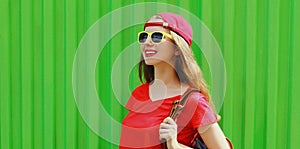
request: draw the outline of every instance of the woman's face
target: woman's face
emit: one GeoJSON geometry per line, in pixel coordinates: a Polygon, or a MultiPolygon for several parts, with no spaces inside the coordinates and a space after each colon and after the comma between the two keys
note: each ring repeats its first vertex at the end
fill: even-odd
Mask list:
{"type": "MultiPolygon", "coordinates": [[[[175,47],[173,41],[167,37],[160,43],[158,44],[153,43],[149,37],[148,37],[145,43],[141,44],[141,51],[147,65],[158,65],[163,63],[167,63],[173,65],[174,65],[174,61],[173,57],[175,56],[175,47]]],[[[149,26],[145,28],[145,31],[148,32],[161,31],[170,34],[169,30],[164,28],[160,26],[149,26]]],[[[160,19],[151,19],[147,22],[162,22],[162,20],[160,19]]]]}

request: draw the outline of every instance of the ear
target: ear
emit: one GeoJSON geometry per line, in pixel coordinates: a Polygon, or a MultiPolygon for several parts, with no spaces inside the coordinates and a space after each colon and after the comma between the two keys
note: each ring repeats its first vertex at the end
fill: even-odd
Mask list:
{"type": "Polygon", "coordinates": [[[174,48],[175,52],[175,56],[177,56],[181,54],[180,51],[180,50],[176,45],[174,48]]]}
{"type": "Polygon", "coordinates": [[[180,54],[180,50],[178,46],[174,44],[175,56],[181,55],[180,54]]]}
{"type": "Polygon", "coordinates": [[[180,51],[177,49],[175,49],[175,56],[176,56],[180,55],[180,51]]]}

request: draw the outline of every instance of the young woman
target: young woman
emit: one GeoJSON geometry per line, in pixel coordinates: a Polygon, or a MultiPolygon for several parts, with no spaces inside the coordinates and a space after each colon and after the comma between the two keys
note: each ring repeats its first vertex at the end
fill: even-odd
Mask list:
{"type": "Polygon", "coordinates": [[[231,148],[217,122],[217,118],[211,106],[209,92],[207,88],[200,69],[196,61],[190,48],[192,41],[192,27],[182,17],[176,14],[166,12],[155,15],[146,22],[144,26],[144,30],[138,34],[138,39],[141,46],[141,60],[139,64],[139,74],[141,82],[145,81],[147,82],[139,86],[134,90],[125,107],[130,111],[123,121],[120,142],[120,149],[138,148],[161,149],[163,140],[166,140],[167,148],[190,148],[192,142],[196,135],[199,134],[208,148],[231,148]],[[176,121],[168,117],[174,100],[179,100],[186,91],[193,88],[197,89],[201,92],[193,92],[190,96],[182,112],[179,116],[176,121]]]}

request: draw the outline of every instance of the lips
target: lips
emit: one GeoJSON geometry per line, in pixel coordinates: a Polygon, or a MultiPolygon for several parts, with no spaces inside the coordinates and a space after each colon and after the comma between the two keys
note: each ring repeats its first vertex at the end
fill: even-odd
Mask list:
{"type": "Polygon", "coordinates": [[[146,57],[151,57],[155,55],[156,53],[157,55],[157,51],[155,50],[145,50],[144,53],[146,57]]]}

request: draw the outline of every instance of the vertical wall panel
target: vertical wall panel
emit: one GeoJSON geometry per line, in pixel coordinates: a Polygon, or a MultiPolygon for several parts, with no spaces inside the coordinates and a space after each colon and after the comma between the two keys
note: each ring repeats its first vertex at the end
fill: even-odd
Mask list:
{"type": "Polygon", "coordinates": [[[269,136],[267,140],[266,141],[266,148],[275,148],[276,146],[275,141],[276,143],[276,123],[277,118],[276,116],[277,100],[278,100],[277,96],[278,88],[278,82],[273,80],[278,80],[278,74],[277,76],[278,66],[277,68],[278,62],[278,55],[279,47],[278,49],[279,37],[278,33],[279,29],[279,0],[275,0],[277,1],[269,1],[268,4],[267,8],[268,12],[267,11],[268,22],[267,35],[268,33],[267,44],[267,48],[268,54],[267,61],[268,66],[267,89],[267,94],[266,92],[267,99],[266,97],[268,107],[267,108],[266,112],[269,113],[273,113],[267,115],[266,124],[267,125],[266,132],[266,136],[269,136]]]}
{"type": "Polygon", "coordinates": [[[255,75],[256,71],[255,70],[256,52],[256,46],[257,28],[256,24],[257,24],[256,18],[257,14],[257,10],[256,5],[257,5],[257,1],[247,1],[246,4],[246,18],[245,23],[246,33],[244,37],[246,41],[245,46],[245,52],[246,56],[245,59],[245,63],[244,65],[246,70],[245,79],[246,84],[245,89],[245,123],[244,128],[247,128],[243,131],[245,131],[244,135],[244,146],[241,146],[241,148],[250,148],[248,149],[254,148],[254,140],[255,142],[254,133],[255,124],[254,126],[255,114],[255,101],[256,95],[254,94],[255,90],[255,86],[256,84],[254,80],[255,80],[255,75]]]}
{"type": "MultiPolygon", "coordinates": [[[[278,100],[277,105],[278,103],[277,109],[278,113],[277,114],[277,127],[280,128],[287,128],[288,118],[288,104],[291,100],[283,100],[289,98],[288,91],[289,93],[289,79],[291,79],[289,76],[289,60],[291,50],[290,49],[290,33],[291,35],[290,28],[290,1],[280,1],[280,8],[279,13],[280,11],[279,19],[280,17],[279,28],[280,31],[279,36],[279,51],[280,53],[278,61],[278,83],[279,91],[277,92],[278,100]]],[[[287,138],[285,139],[280,139],[279,135],[280,136],[287,136],[288,134],[287,130],[283,129],[278,129],[277,131],[277,135],[278,137],[276,141],[276,147],[283,148],[287,148],[287,138]]]]}
{"type": "MultiPolygon", "coordinates": [[[[32,4],[32,0],[25,2],[23,1],[19,1],[20,11],[19,9],[20,25],[20,43],[21,49],[20,47],[21,63],[20,61],[21,67],[21,76],[20,80],[21,86],[17,86],[21,88],[21,103],[20,101],[21,106],[20,110],[22,110],[17,114],[20,114],[22,120],[21,123],[21,141],[20,148],[33,148],[33,141],[34,143],[33,134],[34,129],[33,118],[33,85],[34,81],[33,74],[33,56],[34,56],[32,43],[33,44],[32,34],[33,32],[32,20],[33,14],[32,4]]],[[[18,137],[20,136],[15,136],[18,137]]]]}
{"type": "MultiPolygon", "coordinates": [[[[224,6],[224,13],[223,17],[224,17],[223,25],[224,31],[222,41],[223,39],[223,46],[221,47],[224,51],[224,56],[226,68],[227,77],[226,84],[227,82],[226,89],[226,100],[224,100],[222,115],[222,117],[223,117],[221,122],[226,129],[224,129],[225,134],[230,138],[234,137],[233,136],[233,131],[234,127],[232,124],[233,119],[234,115],[234,105],[233,103],[234,99],[233,95],[234,95],[233,89],[233,85],[234,79],[232,66],[233,64],[233,52],[231,52],[233,48],[234,43],[233,39],[234,23],[234,18],[235,8],[234,10],[235,5],[233,0],[228,0],[230,1],[225,2],[223,8],[224,6]]],[[[233,143],[236,141],[232,139],[233,143]]]]}
{"type": "MultiPolygon", "coordinates": [[[[236,0],[234,10],[235,8],[235,12],[240,12],[238,13],[234,13],[234,17],[233,28],[236,30],[232,33],[233,35],[233,41],[235,41],[239,40],[239,42],[234,42],[232,51],[233,55],[233,62],[231,65],[234,78],[234,82],[232,82],[232,85],[234,89],[232,95],[233,93],[233,105],[240,105],[238,106],[234,106],[234,110],[240,111],[239,113],[235,113],[232,120],[233,120],[232,123],[236,124],[240,123],[244,123],[245,119],[244,114],[246,113],[244,112],[245,106],[245,94],[244,89],[245,85],[244,81],[245,71],[244,63],[245,63],[244,53],[245,43],[245,38],[243,38],[245,34],[245,25],[243,25],[245,21],[245,12],[246,10],[245,5],[245,1],[237,1],[236,0]]],[[[240,144],[236,147],[241,149],[244,143],[244,125],[236,125],[232,131],[234,137],[235,135],[236,137],[236,141],[240,142],[240,144]]]]}
{"type": "MultiPolygon", "coordinates": [[[[0,11],[0,58],[0,149],[14,148],[44,148],[48,149],[61,148],[79,149],[86,148],[90,149],[99,148],[117,148],[117,146],[100,137],[88,127],[81,117],[74,99],[72,84],[72,70],[74,57],[78,46],[84,35],[93,24],[103,16],[123,6],[143,2],[145,0],[107,1],[89,0],[85,1],[59,0],[23,0],[11,1],[1,0],[0,11]]],[[[226,67],[226,96],[220,113],[222,117],[220,124],[226,135],[233,141],[235,148],[265,148],[269,149],[289,148],[293,149],[299,147],[300,129],[298,125],[300,121],[299,108],[300,71],[298,65],[300,43],[299,17],[300,5],[299,0],[256,0],[252,1],[248,0],[179,1],[163,0],[162,2],[184,8],[200,18],[209,28],[220,44],[226,67]]],[[[127,112],[115,96],[111,84],[111,74],[113,65],[121,52],[136,40],[136,33],[142,29],[142,24],[125,29],[116,34],[105,46],[98,60],[95,72],[98,95],[107,112],[117,121],[121,122],[127,112]]],[[[192,45],[197,60],[203,70],[208,83],[212,84],[210,69],[206,60],[196,45],[192,45]]],[[[135,15],[129,16],[127,12],[123,12],[118,22],[113,22],[114,18],[109,19],[112,26],[106,29],[108,34],[102,35],[109,37],[112,33],[113,23],[128,24],[135,23],[135,15]]],[[[129,82],[131,90],[139,84],[136,67],[132,70],[129,78],[120,78],[120,83],[125,84],[129,82]]],[[[122,63],[134,62],[134,58],[122,58],[122,63]]],[[[115,136],[113,127],[106,129],[110,136],[115,136]]],[[[147,17],[152,15],[152,11],[145,7],[147,17]]],[[[141,50],[132,48],[130,52],[134,55],[141,50]]],[[[121,73],[127,69],[123,66],[117,66],[121,73]]],[[[122,92],[122,101],[126,100],[126,93],[122,92]]],[[[157,3],[155,9],[164,7],[170,9],[157,3]]],[[[95,118],[101,123],[101,117],[95,118]]],[[[90,95],[86,95],[87,100],[90,95]]]]}
{"type": "MultiPolygon", "coordinates": [[[[100,5],[100,1],[96,0],[91,0],[86,2],[86,16],[87,28],[88,28],[96,22],[99,17],[100,17],[98,11],[99,13],[100,5]]],[[[98,142],[99,138],[97,136],[93,131],[89,130],[87,133],[88,137],[87,143],[85,147],[86,148],[98,148],[98,142]]]]}
{"type": "Polygon", "coordinates": [[[56,15],[54,7],[55,7],[55,1],[44,1],[43,3],[44,5],[42,10],[44,15],[43,18],[43,62],[44,60],[43,72],[44,76],[43,77],[44,82],[43,86],[44,92],[43,118],[44,124],[44,145],[43,147],[47,149],[54,149],[56,146],[56,121],[55,117],[56,113],[55,104],[55,90],[56,86],[55,75],[55,59],[56,43],[54,33],[55,35],[55,19],[56,15]]]}
{"type": "Polygon", "coordinates": [[[266,48],[267,30],[267,24],[268,26],[267,17],[267,1],[257,1],[257,16],[256,18],[257,22],[256,27],[257,25],[256,50],[256,60],[254,61],[255,65],[255,87],[254,94],[256,95],[255,102],[255,110],[254,131],[255,141],[254,148],[265,148],[266,136],[265,137],[266,129],[266,111],[265,113],[266,107],[266,100],[260,100],[262,99],[266,99],[266,90],[267,88],[265,79],[266,80],[267,79],[265,69],[266,71],[266,62],[268,55],[266,48]]]}
{"type": "MultiPolygon", "coordinates": [[[[76,32],[76,36],[75,46],[78,47],[80,40],[81,39],[83,34],[84,24],[85,22],[83,18],[85,13],[84,8],[84,1],[76,0],[75,6],[75,13],[74,17],[76,21],[74,25],[76,27],[74,31],[76,32]]],[[[82,148],[81,142],[85,139],[83,138],[81,138],[83,130],[81,129],[82,124],[82,120],[78,112],[77,112],[76,117],[75,125],[76,133],[76,139],[74,143],[76,148],[82,148]]],[[[77,108],[73,109],[75,110],[78,111],[77,110],[77,108]]]]}
{"type": "Polygon", "coordinates": [[[22,133],[25,132],[22,130],[23,124],[23,113],[22,109],[24,108],[22,105],[22,98],[23,94],[22,90],[22,64],[23,60],[22,53],[22,33],[21,10],[21,2],[19,1],[11,1],[9,7],[10,7],[11,15],[11,23],[10,21],[11,30],[10,32],[11,36],[10,45],[11,43],[10,61],[9,63],[11,64],[10,69],[10,73],[11,77],[10,81],[11,87],[11,98],[10,98],[8,107],[10,108],[10,114],[9,121],[11,121],[11,133],[9,134],[11,138],[10,143],[11,147],[14,148],[20,148],[24,145],[23,142],[23,137],[22,133]]]}
{"type": "Polygon", "coordinates": [[[1,67],[0,76],[0,148],[2,149],[7,148],[11,148],[12,137],[11,132],[12,125],[11,122],[11,113],[10,109],[11,95],[11,81],[10,70],[11,66],[10,59],[11,51],[7,49],[11,49],[11,20],[10,1],[6,0],[2,1],[1,0],[2,5],[0,5],[0,17],[2,20],[0,23],[0,50],[2,54],[1,53],[0,60],[0,69],[1,67]]]}
{"type": "Polygon", "coordinates": [[[65,35],[66,41],[65,45],[66,57],[66,92],[67,90],[66,97],[66,110],[65,108],[66,114],[66,148],[70,148],[77,149],[77,133],[78,135],[77,126],[77,121],[78,113],[75,102],[73,93],[73,89],[68,85],[73,83],[72,82],[72,72],[72,68],[73,62],[73,58],[78,44],[77,39],[77,11],[76,7],[77,5],[77,1],[70,0],[66,0],[65,3],[65,29],[66,33],[65,35]]]}
{"type": "Polygon", "coordinates": [[[300,77],[298,77],[300,74],[300,67],[296,67],[297,64],[299,64],[299,59],[300,51],[296,49],[300,49],[300,45],[298,42],[300,39],[300,30],[298,26],[300,25],[300,20],[297,14],[299,14],[300,12],[300,2],[298,1],[293,0],[290,7],[291,9],[291,13],[290,18],[292,19],[291,24],[291,58],[290,60],[292,65],[291,68],[291,82],[289,98],[290,98],[289,123],[288,130],[289,134],[289,139],[287,143],[289,148],[296,148],[300,146],[300,142],[296,139],[300,137],[300,129],[298,124],[300,120],[300,114],[299,110],[300,100],[298,100],[300,96],[300,92],[298,91],[300,87],[300,77]]]}
{"type": "Polygon", "coordinates": [[[65,88],[66,76],[65,51],[65,10],[64,1],[59,0],[55,0],[53,4],[55,12],[54,27],[55,33],[54,31],[55,41],[55,57],[54,61],[55,69],[55,85],[56,83],[55,92],[55,99],[54,101],[56,106],[55,111],[55,130],[56,136],[55,138],[56,144],[55,148],[65,148],[66,139],[65,136],[65,132],[66,128],[65,124],[66,114],[64,109],[66,108],[65,96],[66,92],[65,88]]]}
{"type": "MultiPolygon", "coordinates": [[[[200,9],[197,11],[201,11],[201,13],[202,15],[200,19],[202,20],[205,25],[207,25],[208,28],[211,28],[212,26],[213,20],[214,20],[212,12],[212,6],[211,8],[213,1],[203,1],[202,4],[202,6],[205,5],[205,7],[201,7],[201,10],[200,9]]],[[[206,78],[206,82],[209,84],[211,84],[210,73],[208,64],[205,58],[203,57],[200,58],[200,64],[198,65],[201,65],[201,68],[203,72],[203,76],[206,78]]]]}
{"type": "Polygon", "coordinates": [[[43,8],[42,5],[42,1],[34,0],[32,2],[32,37],[31,41],[33,45],[32,46],[33,75],[31,76],[33,81],[32,99],[33,103],[33,136],[33,148],[43,148],[44,139],[43,132],[44,134],[43,113],[44,112],[43,105],[43,80],[43,62],[42,64],[43,58],[43,50],[42,42],[43,44],[42,33],[43,33],[42,26],[42,16],[43,16],[42,12],[43,8]]]}

